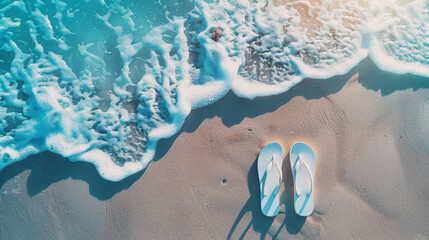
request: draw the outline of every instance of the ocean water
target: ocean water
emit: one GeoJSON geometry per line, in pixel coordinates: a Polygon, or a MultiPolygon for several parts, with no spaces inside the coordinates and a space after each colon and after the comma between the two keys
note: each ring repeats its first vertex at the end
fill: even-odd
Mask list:
{"type": "Polygon", "coordinates": [[[86,161],[94,164],[103,178],[118,181],[147,167],[155,154],[157,140],[171,136],[179,131],[191,110],[208,105],[223,97],[229,90],[239,96],[251,99],[285,92],[305,78],[325,79],[347,72],[368,56],[383,70],[398,73],[411,73],[429,77],[429,0],[392,0],[382,1],[360,0],[271,1],[255,0],[184,1],[162,0],[2,0],[0,4],[0,169],[24,158],[45,151],[55,152],[73,161],[86,161]],[[217,41],[212,40],[214,28],[223,32],[217,41]]]}

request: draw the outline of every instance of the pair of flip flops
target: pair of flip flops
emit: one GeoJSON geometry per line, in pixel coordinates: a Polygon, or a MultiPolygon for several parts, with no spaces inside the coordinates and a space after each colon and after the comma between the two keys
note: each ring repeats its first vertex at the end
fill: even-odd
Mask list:
{"type": "MultiPolygon", "coordinates": [[[[257,164],[260,187],[261,209],[264,215],[269,216],[275,216],[279,213],[280,201],[279,192],[282,181],[282,173],[283,153],[281,145],[278,143],[270,143],[263,148],[259,155],[257,164]]],[[[315,157],[313,150],[306,144],[301,142],[296,142],[292,147],[290,151],[290,163],[293,176],[294,186],[294,207],[297,214],[303,216],[308,216],[313,212],[314,202],[314,191],[315,157]]]]}

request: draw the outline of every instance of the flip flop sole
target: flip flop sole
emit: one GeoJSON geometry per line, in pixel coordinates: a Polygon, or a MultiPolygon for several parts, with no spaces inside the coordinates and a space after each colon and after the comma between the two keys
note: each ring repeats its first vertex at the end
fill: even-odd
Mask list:
{"type": "Polygon", "coordinates": [[[273,156],[275,161],[276,160],[281,170],[283,159],[283,154],[281,145],[278,143],[270,143],[265,146],[261,151],[258,157],[257,163],[259,180],[260,186],[260,191],[261,209],[263,214],[267,216],[276,216],[279,211],[280,202],[279,193],[275,194],[273,193],[276,191],[272,191],[266,196],[263,195],[264,187],[267,187],[274,190],[275,186],[278,185],[278,179],[270,177],[267,182],[267,177],[266,170],[273,156]]]}
{"type": "Polygon", "coordinates": [[[316,164],[315,155],[311,147],[304,143],[300,142],[295,142],[290,151],[290,163],[292,171],[294,182],[294,205],[295,211],[298,215],[302,216],[306,216],[310,215],[313,211],[314,207],[314,178],[316,164]],[[298,178],[309,177],[310,179],[296,179],[294,168],[299,155],[301,156],[301,160],[305,162],[309,168],[309,171],[311,171],[311,176],[307,173],[308,174],[299,174],[298,178]],[[311,185],[313,188],[309,194],[302,193],[300,197],[296,192],[296,186],[298,181],[309,181],[309,180],[313,181],[311,185]],[[313,175],[313,179],[310,178],[313,175]]]}

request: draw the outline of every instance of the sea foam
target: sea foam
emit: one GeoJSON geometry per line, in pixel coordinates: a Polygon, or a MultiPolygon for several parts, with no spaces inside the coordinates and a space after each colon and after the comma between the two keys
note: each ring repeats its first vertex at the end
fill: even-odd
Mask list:
{"type": "Polygon", "coordinates": [[[234,0],[206,1],[148,1],[116,0],[82,1],[41,0],[33,1],[12,0],[0,2],[0,169],[27,156],[49,150],[75,161],[92,162],[105,179],[117,181],[145,168],[154,157],[157,140],[171,136],[179,131],[190,111],[213,103],[230,91],[239,96],[251,99],[285,92],[305,78],[324,79],[347,72],[368,56],[383,70],[399,73],[411,73],[429,77],[429,2],[424,0],[370,1],[327,1],[261,1],[234,0]],[[223,32],[217,41],[212,40],[215,28],[223,32]]]}

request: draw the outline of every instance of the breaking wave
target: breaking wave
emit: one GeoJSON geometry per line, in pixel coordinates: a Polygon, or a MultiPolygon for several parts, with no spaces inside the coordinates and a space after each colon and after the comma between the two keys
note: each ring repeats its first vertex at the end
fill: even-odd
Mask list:
{"type": "Polygon", "coordinates": [[[260,0],[180,1],[148,1],[118,0],[78,1],[43,0],[31,1],[18,0],[0,2],[0,169],[14,162],[47,150],[57,153],[74,161],[92,162],[105,179],[117,181],[145,168],[154,157],[157,140],[169,137],[179,131],[191,110],[208,105],[223,97],[230,90],[240,97],[252,98],[285,92],[305,78],[324,79],[347,72],[368,56],[383,70],[429,76],[429,2],[422,0],[353,1],[335,0],[264,1],[260,0]],[[212,40],[215,28],[222,32],[218,41],[212,40]]]}

